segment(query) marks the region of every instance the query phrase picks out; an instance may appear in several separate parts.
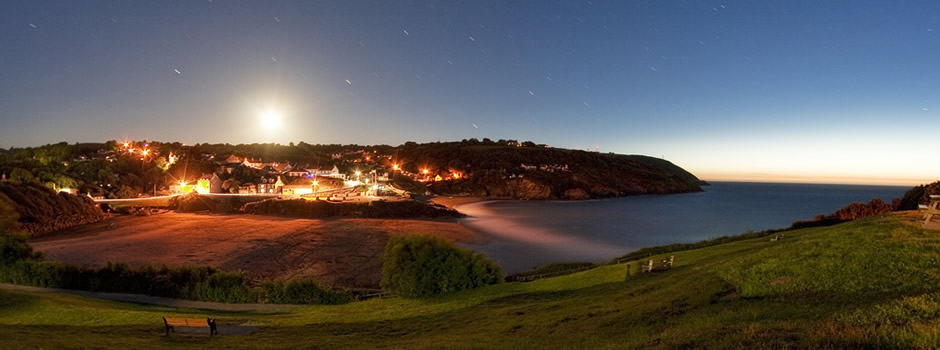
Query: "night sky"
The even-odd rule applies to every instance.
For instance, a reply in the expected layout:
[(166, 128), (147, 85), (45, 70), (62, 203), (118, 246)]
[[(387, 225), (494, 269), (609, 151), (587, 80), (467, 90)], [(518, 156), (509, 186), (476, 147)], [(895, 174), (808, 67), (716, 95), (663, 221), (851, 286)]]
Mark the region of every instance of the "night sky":
[(934, 1), (385, 1), (6, 1), (0, 5), (0, 147), (122, 139), (228, 143), (279, 142), (386, 144), (479, 138), (530, 140), (559, 147), (664, 157), (705, 179), (812, 182), (913, 184), (940, 179), (940, 2)]

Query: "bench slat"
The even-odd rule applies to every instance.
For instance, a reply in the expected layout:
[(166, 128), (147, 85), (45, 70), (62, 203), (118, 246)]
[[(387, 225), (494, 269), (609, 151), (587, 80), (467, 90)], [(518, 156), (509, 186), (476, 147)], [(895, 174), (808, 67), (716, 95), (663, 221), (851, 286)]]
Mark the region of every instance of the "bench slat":
[(209, 327), (206, 319), (177, 318), (166, 318), (166, 323), (170, 326), (195, 327)]

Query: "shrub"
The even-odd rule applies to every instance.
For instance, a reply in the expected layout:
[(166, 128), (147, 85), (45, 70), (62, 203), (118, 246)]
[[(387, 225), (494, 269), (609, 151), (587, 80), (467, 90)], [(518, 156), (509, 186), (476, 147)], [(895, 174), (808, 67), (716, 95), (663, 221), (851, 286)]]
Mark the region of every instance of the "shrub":
[(16, 234), (14, 235), (0, 235), (0, 264), (11, 264), (17, 261), (42, 257), (39, 253), (34, 253), (32, 247), (27, 242), (27, 236), (22, 234)]
[(465, 249), (456, 247), (450, 242), (438, 237), (426, 235), (413, 235), (405, 237), (393, 237), (387, 244), (383, 258), (382, 288), (403, 297), (420, 297), (474, 288), (503, 282), (503, 276), (499, 265), (478, 253)]
[(315, 279), (303, 279), (293, 280), (286, 283), (282, 281), (264, 283), (263, 287), (267, 298), (266, 302), (282, 304), (316, 304), (329, 305), (347, 303), (350, 299), (348, 295), (323, 289)]
[(916, 186), (907, 191), (901, 200), (898, 206), (898, 210), (917, 210), (920, 203), (925, 205), (929, 203), (929, 195), (936, 195), (940, 194), (940, 181), (929, 184)]

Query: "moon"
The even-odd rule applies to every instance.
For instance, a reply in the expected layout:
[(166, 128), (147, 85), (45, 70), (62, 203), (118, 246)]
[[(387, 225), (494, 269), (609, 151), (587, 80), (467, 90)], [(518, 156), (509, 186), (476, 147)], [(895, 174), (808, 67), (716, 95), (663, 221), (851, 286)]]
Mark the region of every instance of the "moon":
[(272, 130), (281, 128), (282, 122), (282, 116), (278, 111), (271, 109), (272, 110), (267, 110), (261, 113), (260, 117), (260, 121), (262, 125), (265, 129)]

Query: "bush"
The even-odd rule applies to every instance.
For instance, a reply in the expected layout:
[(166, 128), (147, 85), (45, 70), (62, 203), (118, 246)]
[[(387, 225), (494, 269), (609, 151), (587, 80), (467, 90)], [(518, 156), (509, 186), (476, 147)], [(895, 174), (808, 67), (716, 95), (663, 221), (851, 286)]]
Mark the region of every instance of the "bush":
[(0, 264), (11, 264), (17, 261), (29, 259), (33, 259), (41, 257), (40, 253), (34, 253), (32, 247), (27, 242), (27, 236), (22, 234), (17, 234), (13, 235), (0, 235)]
[(319, 283), (313, 279), (298, 279), (285, 283), (281, 281), (265, 283), (263, 287), (269, 303), (286, 304), (314, 304), (329, 305), (346, 303), (350, 301), (349, 295), (326, 290), (320, 287)]
[(504, 278), (499, 265), (480, 254), (466, 249), (456, 247), (450, 242), (438, 237), (426, 235), (412, 235), (405, 237), (393, 237), (387, 244), (383, 258), (383, 273), (381, 285), (386, 290), (403, 297), (420, 297), (474, 288), (503, 282)]
[(917, 210), (920, 203), (925, 205), (929, 203), (929, 195), (936, 195), (940, 194), (940, 181), (929, 184), (916, 186), (907, 191), (901, 200), (898, 206), (898, 210)]

